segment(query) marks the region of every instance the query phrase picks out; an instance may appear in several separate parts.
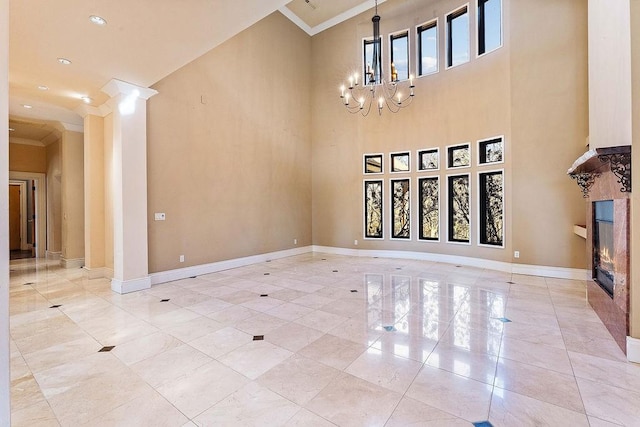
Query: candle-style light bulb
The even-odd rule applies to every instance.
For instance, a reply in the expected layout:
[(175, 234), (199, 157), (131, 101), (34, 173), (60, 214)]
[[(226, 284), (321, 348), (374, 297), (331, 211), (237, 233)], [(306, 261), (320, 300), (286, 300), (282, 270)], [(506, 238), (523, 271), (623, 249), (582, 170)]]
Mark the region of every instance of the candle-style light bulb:
[(397, 95), (398, 100), (398, 104), (401, 104), (402, 102), (402, 95), (399, 91)]
[(378, 107), (380, 111), (383, 107), (384, 100), (381, 96), (378, 100)]
[(413, 82), (414, 76), (411, 74), (409, 77), (410, 82), (410, 86), (413, 87)]
[(356, 87), (358, 85), (358, 81), (359, 75), (358, 73), (354, 73), (354, 78)]
[(349, 88), (352, 89), (353, 87), (353, 78), (351, 75), (349, 78)]
[(364, 102), (364, 98), (362, 97), (359, 99), (360, 109), (363, 109)]
[(349, 101), (350, 95), (348, 92), (345, 96), (345, 105), (349, 105)]
[(345, 94), (345, 87), (343, 84), (340, 88), (341, 92), (341, 98), (344, 98)]

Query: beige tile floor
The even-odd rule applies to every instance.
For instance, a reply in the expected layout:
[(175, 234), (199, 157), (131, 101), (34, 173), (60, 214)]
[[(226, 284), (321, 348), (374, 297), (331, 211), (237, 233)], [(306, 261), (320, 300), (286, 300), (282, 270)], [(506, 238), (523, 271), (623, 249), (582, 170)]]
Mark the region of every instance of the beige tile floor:
[[(107, 279), (87, 280), (81, 270), (64, 270), (50, 263), (25, 260), (11, 262), (10, 286), (11, 334), (12, 426), (234, 426), (249, 425), (272, 426), (471, 426), (473, 422), (489, 421), (495, 426), (640, 426), (640, 366), (629, 363), (586, 301), (584, 282), (526, 276), (420, 261), (344, 257), (322, 254), (308, 254), (164, 284), (145, 291), (124, 295), (112, 293)], [(97, 352), (104, 346), (116, 346), (109, 352)]]

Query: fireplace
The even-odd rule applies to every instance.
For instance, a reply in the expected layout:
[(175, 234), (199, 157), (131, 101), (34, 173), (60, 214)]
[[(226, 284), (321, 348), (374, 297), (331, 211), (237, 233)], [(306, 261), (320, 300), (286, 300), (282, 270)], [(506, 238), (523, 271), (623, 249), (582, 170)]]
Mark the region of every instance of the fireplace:
[(614, 254), (614, 207), (613, 200), (593, 202), (594, 223), (593, 226), (593, 278), (608, 295), (613, 298), (615, 277)]
[(588, 202), (586, 206), (587, 230), (586, 234), (588, 269), (591, 273), (592, 280), (587, 281), (587, 295), (589, 303), (605, 325), (622, 350), (626, 353), (626, 338), (629, 334), (629, 281), (630, 277), (629, 246), (630, 226), (629, 221), (630, 209), (629, 196), (631, 192), (631, 146), (626, 146), (599, 148), (590, 150), (574, 162), (568, 173), (578, 184)]

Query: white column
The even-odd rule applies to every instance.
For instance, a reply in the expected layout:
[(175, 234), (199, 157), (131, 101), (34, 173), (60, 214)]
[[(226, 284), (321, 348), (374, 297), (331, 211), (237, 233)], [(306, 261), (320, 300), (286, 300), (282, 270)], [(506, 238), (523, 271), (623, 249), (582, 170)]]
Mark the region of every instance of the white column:
[(110, 104), (113, 116), (113, 188), (114, 276), (112, 280), (112, 290), (121, 294), (150, 288), (151, 283), (148, 271), (147, 204), (146, 127), (146, 101), (158, 92), (152, 89), (145, 88), (114, 79), (101, 89), (111, 97)]
[(8, 74), (9, 52), (9, 0), (0, 0), (0, 199), (3, 201), (0, 205), (0, 347), (0, 425), (10, 425), (10, 380), (9, 309), (9, 250), (8, 243), (9, 239), (8, 224), (8, 204), (4, 202), (8, 197), (9, 166), (8, 161)]

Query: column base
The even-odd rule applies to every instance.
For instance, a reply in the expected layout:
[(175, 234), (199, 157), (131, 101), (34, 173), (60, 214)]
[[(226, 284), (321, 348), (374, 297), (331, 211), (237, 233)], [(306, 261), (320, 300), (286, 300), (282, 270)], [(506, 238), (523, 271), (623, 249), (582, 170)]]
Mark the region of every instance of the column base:
[(90, 268), (85, 266), (82, 268), (87, 272), (87, 276), (89, 279), (108, 278), (113, 278), (112, 273), (110, 276), (109, 273), (113, 271), (105, 267)]
[(66, 269), (76, 268), (80, 268), (84, 266), (84, 258), (72, 259), (61, 258), (61, 266)]
[(640, 363), (640, 339), (631, 337), (632, 336), (627, 336), (627, 360), (634, 363)]
[(152, 288), (151, 287), (151, 280), (150, 275), (142, 278), (126, 280), (121, 280), (113, 278), (111, 281), (111, 289), (115, 292), (120, 294), (124, 294)]

